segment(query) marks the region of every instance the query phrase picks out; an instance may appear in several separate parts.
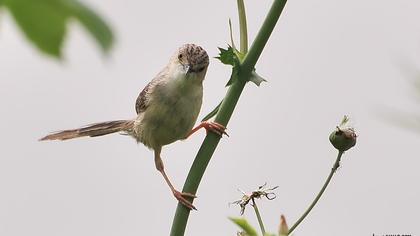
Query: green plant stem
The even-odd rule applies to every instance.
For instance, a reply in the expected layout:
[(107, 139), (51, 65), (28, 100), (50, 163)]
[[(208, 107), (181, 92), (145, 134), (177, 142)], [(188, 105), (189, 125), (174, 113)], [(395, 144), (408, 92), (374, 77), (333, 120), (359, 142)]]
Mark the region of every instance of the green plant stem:
[(253, 197), (252, 199), (253, 207), (257, 218), (258, 220), (259, 225), (263, 236), (266, 234), (265, 228), (263, 223), (262, 218), (259, 212), (259, 210)]
[(243, 0), (237, 0), (238, 10), (239, 19), (240, 31), (240, 52), (244, 54), (245, 55), (248, 51), (248, 42), (247, 29), (246, 12), (244, 2)]
[[(251, 47), (245, 57), (241, 67), (241, 73), (248, 75), (247, 80), (249, 77), (249, 73), (254, 69), (255, 65), (259, 58), (269, 38), (274, 27), (278, 20), (283, 9), (287, 1), (288, 0), (274, 0), (274, 1), (264, 22)], [(273, 27), (268, 27), (272, 25)]]
[[(248, 80), (253, 69), (276, 24), (287, 0), (275, 0), (257, 36), (244, 60), (241, 73), (239, 73), (240, 78), (236, 79), (234, 83), (230, 86), (214, 121), (222, 125), (227, 126), (232, 114), (246, 83)], [(209, 132), (203, 142), (195, 158), (184, 185), (183, 192), (196, 193), (200, 182), (207, 166), (220, 140), (220, 136), (213, 133)], [(172, 236), (183, 236), (185, 232), (190, 210), (181, 204), (178, 203), (170, 234)]]
[(305, 218), (316, 204), (321, 197), (331, 180), (333, 178), (332, 177), (338, 168), (340, 164), (341, 158), (344, 152), (340, 151), (339, 151), (338, 155), (329, 175), (326, 180), (323, 186), (318, 194), (310, 205), (300, 218), (297, 221), (289, 230), (288, 234), (286, 235), (290, 235), (295, 229)]

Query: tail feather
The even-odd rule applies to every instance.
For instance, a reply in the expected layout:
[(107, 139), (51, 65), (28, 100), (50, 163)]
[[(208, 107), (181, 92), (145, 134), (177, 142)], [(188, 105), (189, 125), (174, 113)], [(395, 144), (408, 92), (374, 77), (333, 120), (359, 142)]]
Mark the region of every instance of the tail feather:
[(113, 121), (97, 123), (93, 124), (77, 129), (59, 131), (46, 136), (40, 139), (40, 141), (49, 140), (65, 140), (87, 136), (92, 137), (100, 136), (109, 134), (117, 132), (122, 132), (131, 133), (133, 129), (134, 121), (130, 120), (116, 120), (118, 121)]

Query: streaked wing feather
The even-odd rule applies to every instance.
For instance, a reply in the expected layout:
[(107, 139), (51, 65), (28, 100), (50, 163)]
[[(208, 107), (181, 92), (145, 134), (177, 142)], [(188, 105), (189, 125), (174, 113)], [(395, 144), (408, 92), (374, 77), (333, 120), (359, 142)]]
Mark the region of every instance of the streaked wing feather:
[(148, 98), (147, 94), (150, 89), (151, 85), (151, 82), (146, 85), (146, 86), (141, 92), (137, 98), (136, 102), (135, 107), (137, 114), (139, 114), (145, 111), (147, 107), (148, 103)]
[(149, 82), (141, 92), (137, 98), (136, 102), (135, 107), (137, 114), (139, 114), (145, 111), (149, 105), (150, 97), (153, 92), (153, 91), (160, 81), (164, 80), (164, 79), (166, 75), (167, 77), (169, 68), (165, 67), (151, 82)]

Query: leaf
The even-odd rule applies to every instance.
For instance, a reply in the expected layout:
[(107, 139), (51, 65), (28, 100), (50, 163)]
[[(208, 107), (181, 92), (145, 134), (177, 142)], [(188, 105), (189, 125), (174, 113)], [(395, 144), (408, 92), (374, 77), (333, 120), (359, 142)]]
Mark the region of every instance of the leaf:
[(257, 85), (257, 86), (261, 86), (259, 85), (263, 82), (267, 82), (267, 80), (266, 80), (256, 73), (255, 70), (251, 72), (251, 77), (250, 75), (249, 81), (250, 81)]
[(234, 50), (236, 50), (235, 43), (234, 45), (233, 33), (231, 20), (229, 17), (229, 25), (230, 37), (232, 46)]
[(66, 31), (66, 20), (68, 16), (67, 12), (62, 9), (58, 8), (55, 1), (39, 0), (7, 0), (5, 3), (19, 26), (25, 34), (27, 38), (35, 44), (41, 50), (49, 54), (57, 57), (61, 57), (61, 48)]
[(101, 46), (102, 50), (106, 52), (110, 49), (113, 42), (113, 35), (109, 26), (96, 14), (90, 9), (76, 0), (2, 0), (5, 6), (9, 9), (18, 25), (28, 39), (32, 42), (42, 51), (50, 55), (60, 58), (62, 53), (62, 47), (67, 28), (68, 19), (75, 18), (85, 27)]
[(258, 236), (258, 235), (255, 229), (248, 223), (246, 219), (242, 218), (228, 218), (243, 230), (245, 231), (247, 235), (252, 236)]
[(229, 80), (225, 86), (226, 87), (231, 85), (238, 77), (239, 70), (238, 67), (233, 67), (232, 70), (231, 76)]
[[(230, 86), (238, 77), (238, 76), (240, 69), (240, 64), (243, 59), (244, 59), (245, 55), (229, 45), (227, 49), (221, 48), (219, 46), (219, 56), (215, 58), (218, 59), (224, 64), (233, 66), (231, 76), (229, 80), (226, 85), (226, 86)], [(249, 80), (258, 86), (263, 82), (264, 82), (268, 81), (266, 80), (256, 73), (254, 69), (251, 73)]]
[(227, 86), (231, 85), (237, 76), (239, 72), (240, 63), (240, 59), (238, 56), (238, 51), (229, 45), (228, 44), (228, 49), (220, 48), (219, 46), (219, 56), (215, 58), (218, 59), (224, 64), (233, 66), (231, 76), (229, 80), (226, 85)]
[(219, 56), (215, 58), (218, 59), (224, 64), (235, 66), (239, 65), (240, 63), (239, 59), (237, 55), (234, 51), (234, 48), (229, 45), (228, 44), (228, 49), (220, 48), (220, 47), (218, 48), (220, 52), (219, 51)]
[(101, 47), (104, 52), (108, 52), (110, 50), (114, 40), (114, 37), (111, 29), (104, 20), (99, 17), (96, 13), (80, 2), (76, 0), (71, 1), (66, 1), (68, 4), (68, 8), (72, 16), (76, 18), (90, 33)]
[(202, 123), (204, 121), (206, 121), (210, 119), (215, 116), (218, 112), (221, 105), (223, 101), (223, 99), (213, 110), (202, 119)]

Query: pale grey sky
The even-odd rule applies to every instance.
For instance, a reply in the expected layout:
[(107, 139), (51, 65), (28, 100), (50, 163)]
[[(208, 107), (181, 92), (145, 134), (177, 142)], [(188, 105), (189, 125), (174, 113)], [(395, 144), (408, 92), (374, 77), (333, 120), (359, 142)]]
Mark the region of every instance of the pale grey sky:
[[(237, 228), (226, 217), (239, 215), (239, 208), (227, 204), (241, 197), (236, 188), (250, 191), (267, 181), (269, 185), (279, 185), (277, 200), (260, 202), (260, 209), (268, 231), (277, 231), (280, 214), (284, 214), (290, 225), (302, 214), (322, 185), (335, 159), (336, 152), (329, 143), (328, 136), (345, 113), (352, 117), (359, 137), (356, 147), (345, 154), (342, 165), (320, 202), (293, 235), (358, 235), (403, 234), (420, 235), (419, 218), (420, 178), (418, 153), (420, 134), (402, 129), (385, 122), (379, 111), (385, 107), (418, 112), (418, 103), (401, 64), (420, 68), (420, 2), (415, 0), (391, 1), (387, 0), (355, 1), (330, 0), (318, 1), (302, 0), (289, 2), (257, 65), (258, 72), (269, 81), (258, 88), (252, 84), (247, 85), (228, 128), (230, 138), (223, 138), (202, 181), (195, 204), (199, 211), (191, 214), (186, 235), (235, 235)], [(237, 33), (236, 1), (130, 1), (88, 0), (90, 4), (109, 20), (116, 32), (117, 42), (110, 58), (103, 57), (92, 40), (78, 24), (72, 24), (65, 45), (65, 61), (58, 62), (40, 54), (25, 40), (8, 14), (0, 16), (0, 105), (1, 109), (0, 136), (0, 236), (63, 236), (168, 235), (177, 204), (160, 175), (154, 168), (152, 152), (125, 136), (115, 135), (93, 139), (81, 139), (64, 142), (37, 142), (38, 138), (50, 132), (100, 121), (135, 117), (134, 102), (139, 92), (167, 62), (173, 51), (183, 43), (196, 43), (202, 45), (212, 57), (217, 56), (217, 46), (224, 46), (229, 42), (228, 17), (232, 18)], [(165, 147), (162, 155), (168, 172), (176, 186), (180, 189), (204, 135), (203, 131), (188, 140)], [(211, 110), (225, 94), (224, 86), (230, 75), (230, 69), (212, 58), (205, 83), (205, 94), (201, 117)], [(272, 1), (247, 0), (250, 40), (254, 37)], [(244, 214), (256, 228), (257, 223), (251, 209)]]

